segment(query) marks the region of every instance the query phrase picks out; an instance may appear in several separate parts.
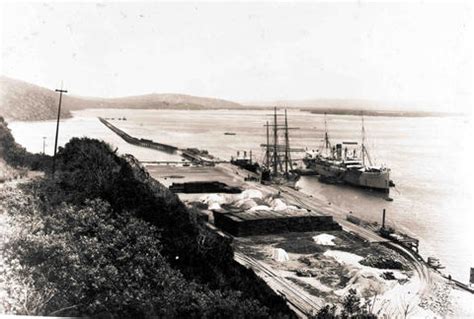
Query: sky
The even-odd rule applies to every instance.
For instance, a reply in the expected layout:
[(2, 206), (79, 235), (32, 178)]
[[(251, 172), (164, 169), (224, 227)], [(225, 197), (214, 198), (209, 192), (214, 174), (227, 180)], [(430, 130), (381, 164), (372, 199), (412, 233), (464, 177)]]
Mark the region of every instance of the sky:
[(406, 105), (428, 105), (435, 111), (469, 111), (473, 101), (473, 7), (466, 2), (438, 4), (431, 2), (396, 3), (359, 1), (334, 3), (228, 2), (224, 3), (102, 2), (1, 3), (0, 74), (54, 89), (62, 82), (72, 95), (114, 97), (153, 93), (178, 93), (222, 98), (238, 101), (255, 101), (313, 99), (361, 99), (402, 102)]

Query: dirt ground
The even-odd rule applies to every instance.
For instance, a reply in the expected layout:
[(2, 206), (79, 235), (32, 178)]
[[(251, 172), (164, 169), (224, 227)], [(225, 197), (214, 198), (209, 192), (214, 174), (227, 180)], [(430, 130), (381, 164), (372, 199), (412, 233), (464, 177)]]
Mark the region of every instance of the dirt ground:
[[(256, 236), (235, 238), (234, 244), (236, 248), (246, 254), (266, 263), (283, 274), (288, 279), (316, 297), (324, 296), (326, 302), (339, 303), (341, 296), (345, 294), (349, 288), (357, 286), (364, 297), (369, 298), (385, 292), (390, 285), (390, 281), (403, 284), (409, 280), (413, 273), (409, 262), (402, 256), (378, 244), (370, 244), (344, 231), (332, 231), (330, 232), (317, 232), (289, 233), (276, 235)], [(372, 272), (363, 272), (364, 268), (373, 268), (361, 265), (357, 270), (357, 260), (338, 260), (337, 256), (346, 253), (349, 258), (363, 259), (369, 256), (383, 256), (389, 259), (395, 259), (401, 261), (404, 269), (376, 269)], [(290, 259), (284, 262), (278, 262), (272, 258), (275, 248), (285, 249)], [(323, 245), (316, 243), (313, 237), (324, 234), (335, 236), (331, 245)], [(392, 273), (394, 277), (382, 275), (385, 272)], [(357, 282), (353, 282), (357, 275), (361, 275)], [(336, 251), (336, 255), (331, 254)]]

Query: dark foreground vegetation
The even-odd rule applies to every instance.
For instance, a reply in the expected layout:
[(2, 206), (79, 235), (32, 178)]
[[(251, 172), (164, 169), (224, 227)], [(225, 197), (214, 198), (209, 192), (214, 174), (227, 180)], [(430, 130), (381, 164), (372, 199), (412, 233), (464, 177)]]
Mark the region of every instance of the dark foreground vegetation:
[(4, 306), (7, 313), (66, 316), (90, 316), (130, 318), (150, 317), (213, 318), (236, 318), (295, 317), (284, 301), (251, 271), (235, 263), (229, 240), (208, 227), (172, 193), (149, 176), (132, 156), (119, 157), (106, 143), (86, 138), (73, 139), (58, 152), (57, 171), (54, 177), (48, 171), (52, 160), (47, 156), (29, 154), (15, 143), (3, 119), (0, 124), (0, 155), (11, 166), (46, 170), (44, 177), (24, 183), (16, 187), (4, 187), (0, 194), (1, 210), (7, 212), (17, 228), (4, 248), (6, 261), (23, 286), (21, 297)]
[(342, 310), (337, 309), (336, 305), (327, 305), (323, 307), (319, 310), (315, 316), (311, 317), (311, 319), (375, 319), (378, 317), (374, 313), (373, 304), (370, 300), (362, 301), (360, 297), (357, 295), (357, 291), (353, 289), (350, 289), (347, 295), (343, 297), (342, 304)]

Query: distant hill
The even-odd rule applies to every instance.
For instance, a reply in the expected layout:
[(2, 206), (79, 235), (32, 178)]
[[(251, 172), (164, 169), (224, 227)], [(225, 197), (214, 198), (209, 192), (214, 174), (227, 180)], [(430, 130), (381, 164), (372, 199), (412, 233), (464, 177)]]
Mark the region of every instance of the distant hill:
[[(177, 109), (244, 108), (240, 104), (226, 100), (193, 96), (181, 94), (152, 94), (137, 96), (114, 98), (99, 98), (74, 96), (67, 94), (63, 96), (63, 104), (62, 117), (70, 117), (70, 110), (77, 110), (91, 108), (123, 108), (146, 109)], [(57, 115), (58, 97), (57, 93), (51, 90), (25, 82), (2, 76), (0, 78), (0, 115), (8, 119), (21, 120), (38, 120), (55, 119)]]
[(122, 108), (145, 109), (164, 109), (168, 108), (197, 109), (222, 108), (242, 108), (240, 104), (226, 100), (202, 97), (193, 96), (181, 94), (158, 94), (154, 93), (145, 95), (125, 97), (115, 98), (104, 98), (82, 97), (79, 98), (68, 96), (67, 99), (73, 99), (69, 104), (69, 109), (74, 110), (88, 108)]
[[(0, 115), (7, 119), (26, 120), (40, 120), (53, 119), (57, 116), (58, 98), (57, 93), (47, 89), (21, 81), (1, 76), (0, 79)], [(68, 110), (62, 110), (62, 116), (66, 117), (71, 115)]]
[(437, 112), (431, 111), (430, 106), (424, 105), (425, 106), (402, 103), (391, 103), (369, 100), (347, 99), (309, 99), (307, 100), (280, 100), (274, 101), (252, 102), (244, 103), (244, 105), (255, 105), (258, 107), (271, 106), (275, 106), (283, 108), (295, 108), (317, 114), (324, 114), (322, 113), (345, 115), (358, 115), (362, 114), (369, 116), (411, 117), (438, 116), (458, 115), (457, 113)]

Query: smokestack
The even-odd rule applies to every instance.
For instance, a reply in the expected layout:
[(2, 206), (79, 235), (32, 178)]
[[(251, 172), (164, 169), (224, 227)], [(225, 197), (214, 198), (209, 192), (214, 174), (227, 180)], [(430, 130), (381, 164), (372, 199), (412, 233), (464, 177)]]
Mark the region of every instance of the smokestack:
[(385, 221), (386, 211), (387, 210), (383, 209), (382, 225), (382, 229), (385, 229)]

